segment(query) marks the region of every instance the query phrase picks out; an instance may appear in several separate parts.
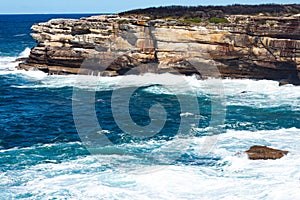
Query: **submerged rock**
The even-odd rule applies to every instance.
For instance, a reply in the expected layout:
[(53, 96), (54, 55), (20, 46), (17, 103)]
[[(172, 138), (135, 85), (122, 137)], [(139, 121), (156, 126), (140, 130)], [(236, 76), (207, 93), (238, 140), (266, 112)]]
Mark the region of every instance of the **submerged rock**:
[(265, 160), (270, 159), (279, 159), (288, 154), (288, 151), (280, 150), (275, 149), (264, 146), (260, 146), (256, 145), (251, 147), (250, 148), (250, 149), (246, 151), (244, 151), (248, 154), (248, 158), (252, 160), (257, 160), (261, 159)]

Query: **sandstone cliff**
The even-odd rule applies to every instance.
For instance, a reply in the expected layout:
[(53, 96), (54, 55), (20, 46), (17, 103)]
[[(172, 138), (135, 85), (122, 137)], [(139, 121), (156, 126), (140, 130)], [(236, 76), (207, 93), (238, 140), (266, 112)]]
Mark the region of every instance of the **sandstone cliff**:
[[(29, 58), (18, 67), (23, 69), (36, 68), (52, 74), (70, 74), (77, 73), (112, 76), (134, 73), (154, 72), (159, 73), (167, 72), (174, 73), (178, 72), (187, 75), (198, 74), (204, 78), (210, 76), (216, 76), (238, 78), (270, 79), (275, 80), (287, 79), (294, 84), (299, 84), (300, 56), (300, 15), (286, 17), (248, 16), (242, 15), (231, 15), (226, 17), (229, 22), (216, 24), (207, 22), (192, 23), (173, 19), (151, 20), (147, 17), (139, 16), (122, 17), (115, 15), (103, 15), (77, 19), (53, 19), (48, 22), (32, 25), (32, 36), (39, 44), (31, 50)], [(210, 69), (218, 67), (220, 74)]]

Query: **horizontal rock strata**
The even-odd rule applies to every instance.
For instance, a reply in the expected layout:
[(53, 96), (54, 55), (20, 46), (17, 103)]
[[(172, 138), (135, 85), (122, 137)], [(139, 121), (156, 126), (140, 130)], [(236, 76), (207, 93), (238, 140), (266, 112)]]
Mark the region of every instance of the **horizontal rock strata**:
[(150, 20), (149, 18), (140, 16), (122, 17), (115, 15), (103, 15), (77, 19), (54, 19), (44, 23), (32, 25), (32, 37), (39, 43), (31, 51), (29, 58), (18, 66), (23, 69), (37, 68), (51, 74), (72, 74), (76, 73), (111, 76), (149, 72), (161, 73), (165, 72), (186, 74), (184, 75), (199, 74), (202, 78), (213, 77), (248, 78), (258, 79), (285, 80), (294, 84), (299, 84), (300, 56), (300, 29), (299, 16), (283, 17), (243, 16), (227, 16), (229, 23), (214, 24), (206, 22), (187, 24), (178, 20)]

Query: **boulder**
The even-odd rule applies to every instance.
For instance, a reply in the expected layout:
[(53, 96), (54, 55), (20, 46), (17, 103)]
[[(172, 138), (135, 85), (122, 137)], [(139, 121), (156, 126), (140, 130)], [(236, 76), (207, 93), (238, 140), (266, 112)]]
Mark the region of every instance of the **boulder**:
[(260, 160), (275, 159), (279, 159), (288, 154), (288, 151), (280, 150), (275, 149), (267, 147), (268, 146), (260, 146), (257, 145), (250, 147), (250, 149), (244, 152), (248, 153), (247, 154), (249, 159), (254, 160)]

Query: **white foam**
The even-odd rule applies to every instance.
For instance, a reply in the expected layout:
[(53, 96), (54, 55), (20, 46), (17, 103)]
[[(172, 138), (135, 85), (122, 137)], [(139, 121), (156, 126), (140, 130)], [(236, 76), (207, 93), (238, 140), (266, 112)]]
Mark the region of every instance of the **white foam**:
[(291, 110), (295, 111), (300, 110), (300, 87), (289, 85), (280, 87), (276, 81), (260, 80), (261, 81), (249, 80), (233, 80), (229, 79), (221, 80), (215, 79), (199, 80), (195, 77), (188, 77), (169, 74), (157, 74), (133, 75), (114, 77), (80, 76), (74, 75), (63, 76), (57, 75), (45, 76), (47, 75), (41, 72), (27, 72), (22, 71), (18, 72), (0, 72), (0, 73), (18, 73), (37, 78), (42, 81), (38, 84), (29, 86), (25, 85), (19, 87), (32, 87), (36, 88), (43, 87), (55, 88), (66, 87), (73, 87), (86, 89), (96, 91), (116, 90), (117, 89), (129, 87), (145, 87), (143, 91), (155, 94), (164, 94), (171, 95), (178, 94), (198, 96), (207, 96), (208, 99), (211, 96), (216, 96), (222, 98), (224, 103), (228, 106), (247, 106), (259, 108), (273, 108), (281, 106), (290, 107)]
[[(1, 193), (4, 197), (9, 195), (13, 198), (22, 195), (31, 194), (36, 198), (48, 199), (53, 198), (84, 199), (95, 199), (100, 197), (106, 199), (205, 199), (299, 199), (300, 179), (300, 147), (299, 143), (300, 139), (299, 129), (291, 128), (276, 130), (251, 132), (230, 130), (218, 137), (219, 141), (211, 156), (221, 158), (216, 166), (194, 166), (184, 165), (152, 166), (153, 170), (149, 173), (149, 168), (138, 162), (130, 162), (134, 158), (124, 155), (100, 155), (96, 158), (92, 156), (80, 157), (75, 160), (71, 160), (60, 163), (54, 162), (32, 166), (19, 170), (11, 170), (4, 173), (0, 172), (1, 183), (0, 187)], [(255, 144), (260, 144), (291, 151), (288, 155), (278, 160), (248, 160), (246, 154), (234, 155), (238, 152), (245, 150)], [(193, 137), (180, 142), (186, 143), (186, 151), (191, 149), (196, 156), (206, 137), (197, 138)], [(123, 167), (129, 167), (133, 165), (138, 166), (143, 173), (128, 173)], [(139, 148), (156, 145), (155, 141), (150, 141)], [(183, 150), (179, 145), (174, 145), (174, 151)], [(117, 163), (123, 163), (122, 169)], [(4, 185), (9, 190), (1, 189)]]
[[(13, 69), (10, 71), (11, 70), (0, 71), (0, 75), (6, 75), (10, 74), (19, 75), (25, 78), (30, 79), (41, 80), (47, 77), (47, 74), (41, 71), (37, 70), (31, 70), (25, 71), (27, 70), (17, 70), (15, 69), (15, 65), (12, 65)], [(27, 88), (28, 86), (24, 85), (26, 86), (16, 86), (22, 88)]]
[(27, 47), (24, 51), (20, 53), (18, 57), (0, 57), (0, 75), (6, 75), (10, 74), (19, 75), (25, 78), (35, 79), (37, 80), (41, 80), (47, 77), (47, 74), (41, 71), (33, 69), (31, 70), (25, 71), (27, 70), (17, 70), (16, 67), (22, 61), (16, 61), (17, 58), (24, 58), (29, 56), (31, 49)]
[(18, 34), (14, 35), (14, 37), (21, 37), (27, 35), (25, 34)]
[(31, 49), (28, 47), (26, 47), (24, 51), (23, 49), (23, 52), (20, 53), (18, 57), (25, 58), (25, 57), (29, 57)]
[(276, 81), (262, 80), (258, 81), (245, 79), (243, 80), (238, 79), (236, 80), (227, 79), (223, 80), (213, 79), (203, 80), (199, 80), (195, 77), (182, 77), (177, 75), (167, 74), (153, 75), (155, 74), (146, 74), (143, 76), (136, 76), (132, 75), (124, 77), (109, 77), (93, 78), (85, 76), (82, 80), (74, 80), (73, 84), (77, 87), (86, 88), (93, 88), (98, 91), (110, 89), (116, 89), (126, 87), (149, 86), (143, 90), (147, 92), (157, 94), (174, 94), (195, 95), (199, 96), (208, 95), (207, 97), (214, 95), (221, 97), (226, 104), (226, 105), (237, 106), (249, 106), (259, 108), (266, 108), (284, 106), (289, 107), (293, 110), (300, 110), (300, 87), (291, 85), (281, 86)]
[(33, 78), (38, 80), (42, 80), (48, 76), (47, 73), (41, 72), (43, 71), (35, 70), (29, 70), (27, 71), (23, 70), (20, 70), (16, 71), (16, 74), (19, 73), (28, 77)]
[(299, 109), (300, 97), (300, 87), (291, 85), (281, 86), (276, 81), (262, 80), (257, 81), (253, 80), (223, 80), (223, 82), (227, 99), (227, 105), (246, 106), (250, 106), (259, 108), (263, 108), (285, 106), (289, 106), (293, 109)]
[(185, 117), (194, 116), (194, 114), (193, 113), (185, 112), (186, 113), (181, 113), (180, 115), (181, 117)]
[(93, 90), (100, 91), (111, 90), (129, 87), (145, 87), (143, 90), (150, 93), (159, 94), (173, 94), (176, 90), (176, 94), (197, 95), (197, 90), (199, 90), (198, 93), (203, 92), (213, 92), (214, 90), (208, 86), (215, 82), (222, 83), (222, 81), (217, 79), (199, 80), (195, 77), (189, 77), (170, 74), (167, 73), (163, 74), (154, 74), (148, 73), (143, 75), (130, 75), (114, 77), (101, 77), (97, 76), (77, 75), (52, 75), (45, 78), (42, 82), (44, 84), (28, 87), (47, 87), (51, 88), (66, 87), (73, 87)]
[(12, 72), (10, 71), (15, 71), (16, 69), (15, 67), (21, 62), (15, 60), (19, 57), (20, 58), (28, 57), (30, 54), (31, 49), (27, 47), (24, 51), (20, 53), (18, 57), (7, 57), (9, 56), (4, 57), (0, 57), (0, 70), (1, 74), (7, 74)]
[(15, 70), (15, 68), (18, 64), (18, 62), (15, 62), (16, 57), (0, 57), (0, 72), (4, 71), (5, 70), (11, 71)]

